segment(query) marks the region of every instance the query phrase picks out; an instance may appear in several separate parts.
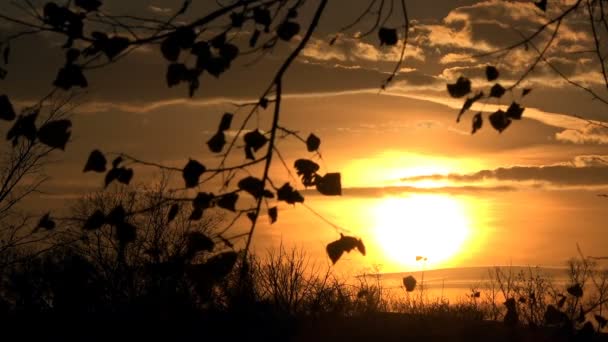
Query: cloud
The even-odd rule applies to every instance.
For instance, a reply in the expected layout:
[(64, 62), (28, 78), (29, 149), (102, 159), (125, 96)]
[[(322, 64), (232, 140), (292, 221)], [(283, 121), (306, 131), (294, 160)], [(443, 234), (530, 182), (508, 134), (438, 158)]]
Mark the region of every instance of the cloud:
[(521, 182), (544, 183), (559, 187), (582, 186), (608, 186), (608, 158), (605, 156), (599, 156), (587, 155), (578, 157), (569, 164), (564, 164), (540, 166), (516, 166), (482, 170), (477, 172), (466, 174), (453, 173), (445, 175), (438, 174), (407, 177), (400, 179), (405, 182), (434, 181), (449, 181), (457, 183), (478, 183), (488, 181), (511, 182)]
[(154, 13), (161, 14), (167, 14), (172, 12), (173, 10), (170, 8), (163, 7), (151, 5), (149, 5), (148, 8), (148, 10)]

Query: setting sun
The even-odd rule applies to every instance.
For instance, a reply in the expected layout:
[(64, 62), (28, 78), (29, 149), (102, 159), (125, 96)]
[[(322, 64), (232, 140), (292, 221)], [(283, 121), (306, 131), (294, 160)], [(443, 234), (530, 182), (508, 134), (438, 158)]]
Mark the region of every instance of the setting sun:
[(404, 266), (413, 266), (422, 261), (417, 261), (417, 256), (427, 258), (426, 265), (439, 266), (444, 264), (452, 257), (458, 253), (470, 234), (470, 222), (461, 202), (451, 197), (443, 195), (412, 195), (407, 197), (395, 197), (387, 198), (378, 204), (374, 211), (375, 236), (387, 259)]

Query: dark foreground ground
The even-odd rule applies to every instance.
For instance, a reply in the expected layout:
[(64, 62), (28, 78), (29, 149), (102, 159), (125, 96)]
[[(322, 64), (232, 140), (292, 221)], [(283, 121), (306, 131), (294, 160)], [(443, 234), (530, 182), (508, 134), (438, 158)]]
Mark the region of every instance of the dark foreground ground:
[(0, 341), (180, 341), (278, 341), (311, 342), (363, 341), (368, 342), (395, 341), (421, 341), (430, 342), (465, 341), (469, 342), (486, 341), (608, 341), (608, 335), (604, 334), (591, 336), (573, 336), (559, 329), (537, 328), (508, 328), (502, 322), (453, 320), (385, 313), (377, 313), (368, 315), (355, 317), (333, 317), (329, 316), (297, 320), (278, 317), (240, 317), (217, 315), (192, 319), (179, 318), (160, 321), (141, 319), (134, 317), (115, 317), (111, 318), (42, 316), (25, 319), (5, 318), (0, 321)]

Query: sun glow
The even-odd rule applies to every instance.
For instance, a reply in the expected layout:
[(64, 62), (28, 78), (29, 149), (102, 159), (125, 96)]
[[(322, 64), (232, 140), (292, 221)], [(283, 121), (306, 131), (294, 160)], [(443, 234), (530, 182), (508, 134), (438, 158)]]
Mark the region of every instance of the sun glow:
[[(470, 236), (470, 222), (465, 209), (461, 202), (452, 197), (443, 195), (430, 195), (424, 194), (405, 197), (394, 197), (386, 198), (377, 205), (374, 211), (375, 237), (386, 258), (392, 262), (404, 266), (416, 266), (423, 262), (428, 266), (436, 267), (445, 266), (450, 263), (450, 259), (460, 252), (465, 242)], [(421, 260), (417, 257), (427, 258)]]

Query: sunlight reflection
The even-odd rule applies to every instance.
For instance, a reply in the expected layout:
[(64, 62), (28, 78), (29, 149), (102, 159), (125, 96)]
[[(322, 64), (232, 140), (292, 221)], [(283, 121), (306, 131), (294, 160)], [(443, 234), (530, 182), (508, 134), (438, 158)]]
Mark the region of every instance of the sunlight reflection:
[[(449, 264), (450, 259), (460, 252), (464, 244), (471, 235), (471, 223), (466, 211), (462, 202), (450, 196), (438, 195), (417, 194), (405, 197), (390, 197), (378, 202), (373, 211), (375, 229), (374, 234), (378, 244), (389, 261), (404, 266), (416, 266), (424, 261), (427, 267), (439, 267)], [(417, 256), (428, 258), (428, 260), (417, 260)]]

